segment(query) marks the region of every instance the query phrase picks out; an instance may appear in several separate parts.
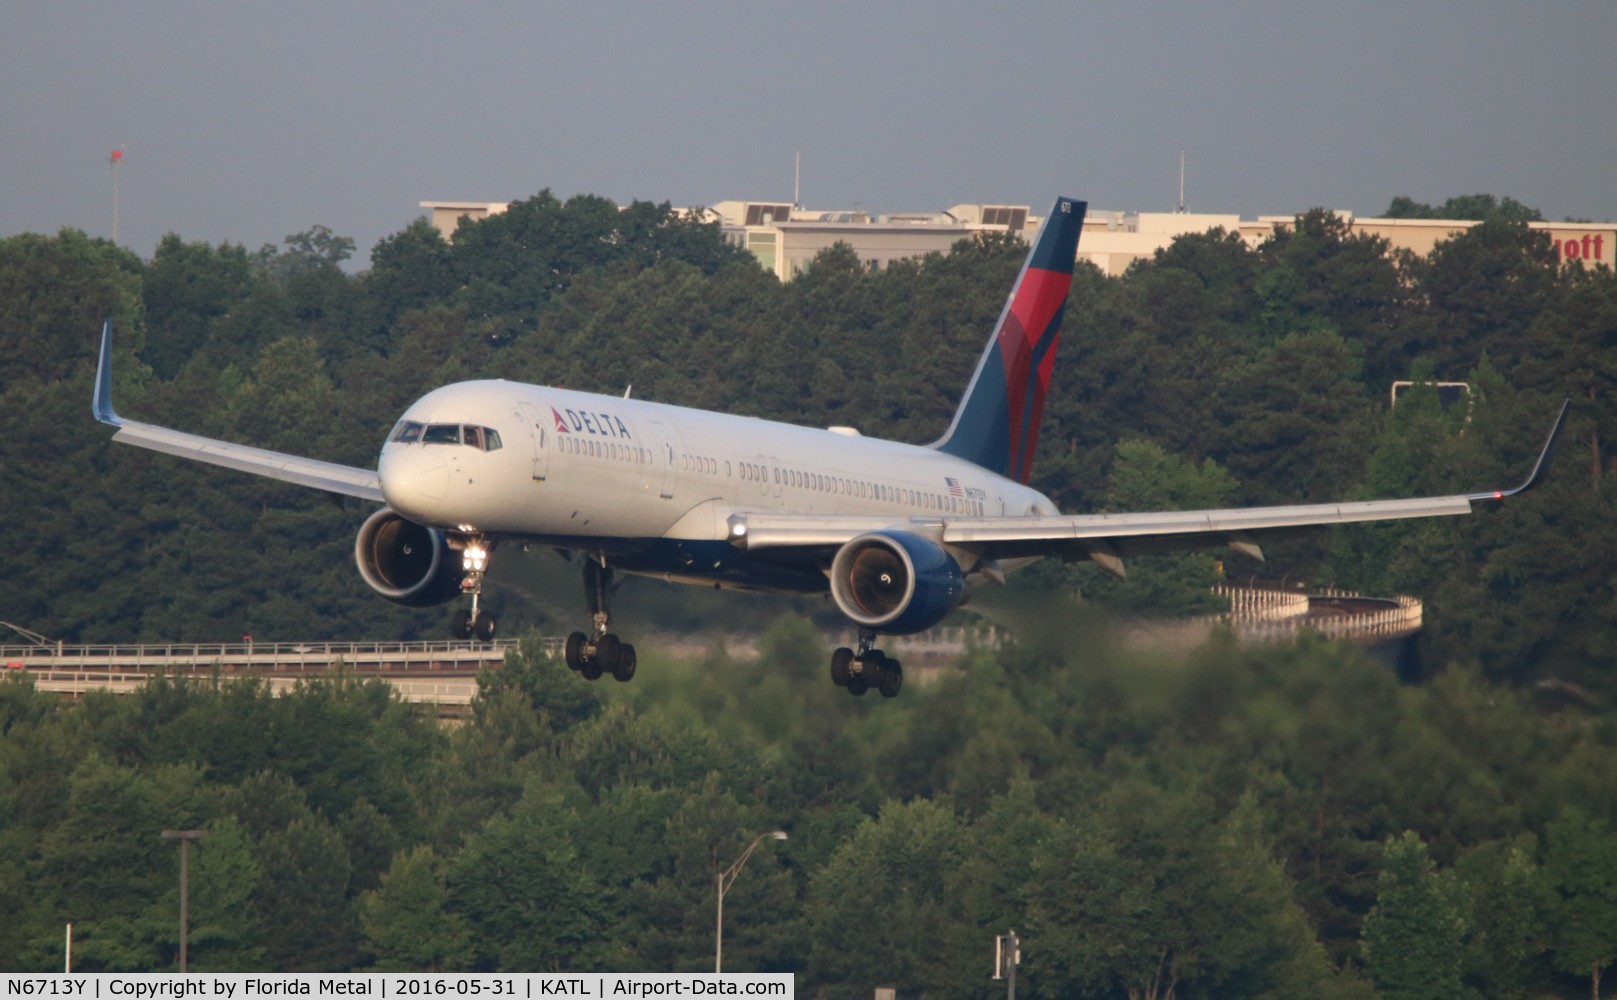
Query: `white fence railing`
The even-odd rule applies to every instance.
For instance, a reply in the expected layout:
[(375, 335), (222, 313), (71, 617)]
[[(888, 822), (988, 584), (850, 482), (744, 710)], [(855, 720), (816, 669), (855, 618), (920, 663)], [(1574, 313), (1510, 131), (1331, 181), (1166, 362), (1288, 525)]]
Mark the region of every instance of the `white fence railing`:
[[(514, 642), (429, 641), (425, 642), (339, 643), (216, 643), (180, 644), (0, 645), (0, 667), (34, 671), (55, 669), (195, 672), (215, 669), (268, 673), (325, 670), (340, 664), (353, 671), (394, 670), (474, 671), (484, 665), (500, 663)], [(559, 641), (550, 640), (548, 646), (560, 647)]]
[(1312, 630), (1334, 638), (1363, 641), (1398, 637), (1418, 631), (1423, 625), (1423, 605), (1418, 599), (1405, 595), (1392, 598), (1366, 598), (1356, 592), (1327, 587), (1310, 595), (1283, 591), (1217, 586), (1213, 592), (1230, 600), (1232, 610), (1211, 620), (1228, 624), (1241, 638), (1259, 641), (1278, 641), (1292, 638), (1302, 630)]
[(1309, 608), (1309, 598), (1307, 594), (1285, 591), (1216, 585), (1212, 588), (1215, 595), (1227, 599), (1230, 603), (1230, 612), (1218, 617), (1233, 620), (1252, 620), (1271, 621), (1282, 620), (1307, 615)]
[[(131, 671), (45, 669), (28, 673), (36, 690), (69, 695), (81, 695), (91, 691), (103, 690), (121, 695), (130, 693), (153, 681), (154, 673), (149, 671)], [(389, 676), (382, 678), (393, 687), (403, 701), (449, 706), (469, 706), (477, 690), (477, 678), (470, 676), (421, 679), (408, 677)], [(272, 676), (263, 679), (273, 694), (280, 695), (307, 681), (302, 677)]]

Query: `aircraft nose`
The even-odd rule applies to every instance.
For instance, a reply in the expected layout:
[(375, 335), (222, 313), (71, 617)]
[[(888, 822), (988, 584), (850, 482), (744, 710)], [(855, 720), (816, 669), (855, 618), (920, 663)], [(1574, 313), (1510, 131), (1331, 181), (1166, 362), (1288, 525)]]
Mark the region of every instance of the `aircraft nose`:
[(445, 461), (432, 451), (421, 447), (401, 447), (385, 450), (377, 465), (382, 494), (391, 508), (408, 518), (429, 519), (442, 503), (447, 493), (449, 474)]

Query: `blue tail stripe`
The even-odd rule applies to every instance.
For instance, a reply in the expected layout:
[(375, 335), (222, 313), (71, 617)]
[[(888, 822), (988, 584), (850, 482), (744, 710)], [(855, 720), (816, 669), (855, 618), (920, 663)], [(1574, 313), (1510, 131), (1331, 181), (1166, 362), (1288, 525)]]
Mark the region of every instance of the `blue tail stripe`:
[(1002, 475), (1010, 475), (1010, 412), (1003, 391), (1007, 378), (1002, 355), (991, 347), (978, 369), (978, 379), (987, 385), (1001, 387), (998, 400), (989, 392), (970, 393), (962, 400), (949, 436), (935, 446), (938, 450), (969, 461)]

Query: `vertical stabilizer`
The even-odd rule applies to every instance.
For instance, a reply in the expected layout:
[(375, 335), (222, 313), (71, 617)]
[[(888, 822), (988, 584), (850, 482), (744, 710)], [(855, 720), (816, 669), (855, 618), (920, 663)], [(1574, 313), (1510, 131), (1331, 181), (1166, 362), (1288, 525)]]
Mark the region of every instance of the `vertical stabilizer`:
[(1085, 202), (1059, 197), (1045, 220), (947, 432), (932, 447), (1023, 483), (1029, 480), (1082, 225), (1087, 206)]

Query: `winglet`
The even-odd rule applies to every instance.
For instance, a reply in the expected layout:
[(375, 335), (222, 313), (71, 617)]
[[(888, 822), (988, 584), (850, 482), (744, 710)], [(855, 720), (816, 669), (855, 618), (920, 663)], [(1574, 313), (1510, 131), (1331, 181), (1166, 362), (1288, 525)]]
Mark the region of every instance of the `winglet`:
[(1488, 491), (1470, 494), (1468, 500), (1500, 500), (1518, 495), (1538, 485), (1544, 478), (1550, 463), (1570, 405), (1569, 397), (1563, 405), (1547, 437), (1539, 455), (1527, 479), (1520, 485), (1513, 489)]
[(93, 414), (98, 421), (115, 426), (121, 426), (123, 421), (114, 410), (111, 397), (111, 351), (112, 325), (109, 317), (104, 323), (93, 400)]

